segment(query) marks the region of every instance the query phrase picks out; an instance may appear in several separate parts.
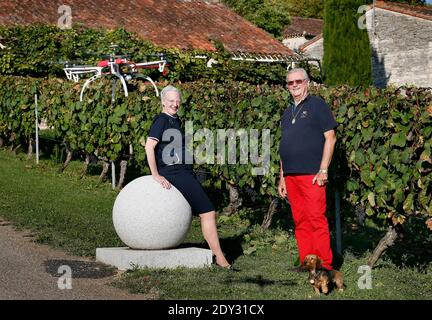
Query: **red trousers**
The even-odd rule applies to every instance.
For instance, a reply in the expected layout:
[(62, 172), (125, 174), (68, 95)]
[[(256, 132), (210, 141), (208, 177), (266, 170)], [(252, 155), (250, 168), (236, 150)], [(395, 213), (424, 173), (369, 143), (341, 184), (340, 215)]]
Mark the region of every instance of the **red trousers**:
[(295, 226), (295, 235), (298, 247), (301, 262), (303, 262), (305, 257), (309, 254), (317, 254), (323, 261), (323, 268), (332, 269), (332, 253), (330, 245), (330, 238), (328, 222), (325, 215), (326, 211), (326, 186), (318, 186), (318, 183), (312, 184), (314, 175), (289, 175), (285, 177), (286, 188)]

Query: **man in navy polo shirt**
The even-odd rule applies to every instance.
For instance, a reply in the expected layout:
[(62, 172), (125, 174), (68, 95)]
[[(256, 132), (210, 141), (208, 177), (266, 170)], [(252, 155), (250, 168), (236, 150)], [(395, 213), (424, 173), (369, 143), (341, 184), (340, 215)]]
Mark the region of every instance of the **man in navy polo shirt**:
[(308, 254), (316, 254), (322, 259), (324, 268), (332, 270), (332, 253), (330, 245), (330, 237), (328, 223), (326, 216), (326, 187), (328, 176), (328, 170), (332, 157), (336, 140), (335, 131), (337, 124), (329, 107), (322, 99), (308, 94), (309, 77), (304, 69), (292, 69), (287, 76), (287, 84), (294, 101), (284, 112), (281, 123), (282, 132), (279, 151), (281, 160), (280, 180), (278, 190), (281, 197), (288, 197), (290, 204), (295, 226), (295, 234), (301, 263)]

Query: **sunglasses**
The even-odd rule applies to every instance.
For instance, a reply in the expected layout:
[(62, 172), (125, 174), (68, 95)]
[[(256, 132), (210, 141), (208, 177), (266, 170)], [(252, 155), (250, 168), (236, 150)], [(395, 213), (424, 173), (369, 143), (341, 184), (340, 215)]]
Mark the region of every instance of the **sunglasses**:
[(306, 79), (301, 79), (297, 80), (289, 81), (287, 82), (288, 86), (293, 86), (294, 84), (298, 85), (302, 84), (305, 80)]

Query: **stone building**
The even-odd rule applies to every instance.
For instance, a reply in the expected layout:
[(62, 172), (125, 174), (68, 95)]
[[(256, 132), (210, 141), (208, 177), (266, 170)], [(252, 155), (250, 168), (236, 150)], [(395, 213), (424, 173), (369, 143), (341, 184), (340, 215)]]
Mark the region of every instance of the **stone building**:
[[(385, 87), (392, 83), (397, 86), (404, 85), (413, 85), (421, 87), (432, 87), (432, 6), (412, 6), (405, 4), (382, 1), (376, 1), (375, 5), (368, 6), (364, 16), (359, 21), (360, 26), (367, 28), (372, 52), (372, 71), (374, 84), (378, 87)], [(324, 41), (322, 33), (303, 43), (296, 48), (291, 47), (308, 58), (316, 58), (322, 62), (324, 50)]]
[(379, 87), (385, 87), (390, 84), (399, 85), (413, 85), (421, 87), (432, 87), (432, 7), (417, 7), (404, 4), (377, 1), (375, 5), (370, 7), (366, 14), (366, 22), (370, 41), (372, 49), (372, 71), (374, 84)]
[(323, 40), (322, 36), (323, 20), (319, 19), (299, 17), (291, 17), (291, 24), (285, 27), (283, 33), (284, 35), (283, 44), (297, 53), (300, 54), (302, 60), (308, 60), (310, 64), (319, 67), (319, 61), (322, 61), (323, 53)]
[(291, 24), (285, 27), (283, 33), (284, 38), (282, 42), (286, 46), (293, 50), (298, 50), (300, 46), (301, 46), (313, 38), (321, 34), (323, 27), (323, 19), (318, 19), (299, 17), (291, 17)]
[(298, 48), (298, 52), (302, 54), (306, 57), (310, 59), (316, 59), (320, 61), (322, 61), (324, 52), (324, 41), (323, 36), (324, 35), (320, 34), (310, 40), (304, 43)]

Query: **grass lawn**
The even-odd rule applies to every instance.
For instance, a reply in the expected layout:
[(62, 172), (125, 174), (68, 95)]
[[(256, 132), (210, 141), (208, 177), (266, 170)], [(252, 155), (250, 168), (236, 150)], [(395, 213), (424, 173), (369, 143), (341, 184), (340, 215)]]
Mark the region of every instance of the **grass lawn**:
[[(261, 299), (265, 300), (316, 299), (328, 300), (343, 299), (394, 299), (399, 300), (410, 299), (432, 300), (431, 236), (418, 244), (406, 239), (387, 252), (372, 271), (371, 289), (360, 289), (358, 283), (364, 273), (359, 273), (359, 268), (366, 263), (371, 250), (385, 231), (371, 223), (354, 231), (344, 222), (343, 244), (344, 252), (339, 259), (340, 269), (345, 276), (346, 290), (342, 292), (332, 292), (327, 296), (315, 296), (307, 280), (307, 274), (286, 271), (296, 261), (297, 253), (288, 209), (284, 207), (276, 215), (271, 229), (263, 233), (258, 226), (264, 214), (258, 210), (244, 209), (237, 216), (219, 218), (219, 230), (223, 249), (239, 271), (228, 271), (217, 268), (164, 270), (143, 269), (126, 272), (114, 285), (136, 293), (153, 293), (160, 299)], [(97, 247), (124, 246), (114, 231), (111, 218), (112, 208), (117, 194), (108, 183), (98, 184), (96, 175), (79, 179), (79, 172), (83, 163), (75, 161), (61, 174), (51, 160), (43, 160), (37, 167), (34, 161), (27, 161), (22, 153), (17, 158), (4, 150), (0, 150), (0, 218), (10, 221), (18, 227), (33, 230), (36, 236), (36, 240), (81, 256), (94, 256)], [(199, 221), (194, 218), (190, 232), (185, 242), (190, 245), (206, 247), (200, 231)]]

